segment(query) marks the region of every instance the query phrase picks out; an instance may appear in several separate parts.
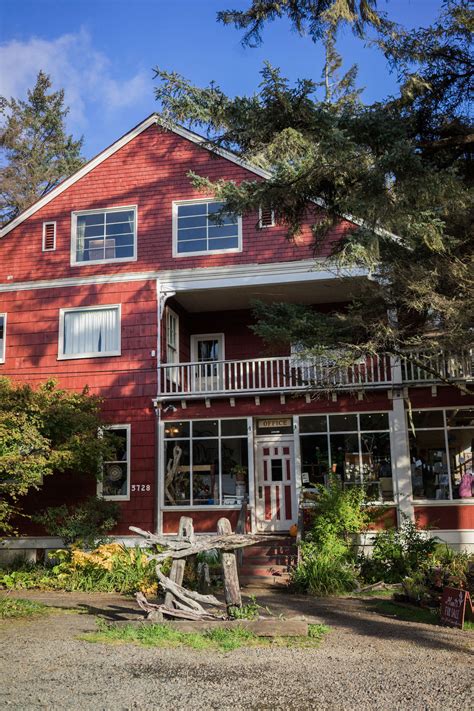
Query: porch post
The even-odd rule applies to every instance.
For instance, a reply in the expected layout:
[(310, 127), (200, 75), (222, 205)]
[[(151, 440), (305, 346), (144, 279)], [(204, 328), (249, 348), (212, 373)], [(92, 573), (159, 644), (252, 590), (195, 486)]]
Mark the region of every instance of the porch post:
[(253, 417), (247, 417), (247, 424), (248, 450), (248, 492), (250, 511), (251, 532), (256, 533), (256, 509), (255, 486), (255, 479), (254, 444), (253, 421)]
[(295, 470), (295, 504), (296, 510), (298, 513), (300, 503), (302, 484), (302, 473), (301, 456), (299, 430), (299, 416), (295, 415), (293, 418), (294, 446)]
[(400, 525), (404, 516), (414, 521), (413, 492), (412, 487), (409, 443), (402, 384), (402, 377), (400, 360), (396, 358), (393, 363), (393, 382), (396, 387), (399, 383), (399, 388), (392, 390), (392, 410), (389, 415), (393, 481), (396, 491), (394, 493), (397, 504), (397, 513), (398, 525)]

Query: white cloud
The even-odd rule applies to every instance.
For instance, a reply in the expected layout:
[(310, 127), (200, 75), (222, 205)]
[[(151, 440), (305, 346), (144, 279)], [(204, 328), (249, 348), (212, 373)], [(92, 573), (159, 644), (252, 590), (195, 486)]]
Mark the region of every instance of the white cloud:
[(95, 49), (88, 31), (82, 30), (77, 33), (63, 35), (50, 41), (34, 37), (24, 42), (13, 40), (0, 46), (0, 96), (20, 98), (26, 96), (26, 91), (34, 85), (37, 74), (40, 69), (50, 75), (55, 89), (62, 87), (65, 91), (65, 102), (70, 108), (69, 127), (81, 132), (87, 125), (91, 106), (101, 111), (111, 112), (132, 107), (149, 99), (151, 104), (153, 90), (150, 71), (139, 70), (133, 76), (125, 78), (115, 78), (111, 61), (104, 53)]

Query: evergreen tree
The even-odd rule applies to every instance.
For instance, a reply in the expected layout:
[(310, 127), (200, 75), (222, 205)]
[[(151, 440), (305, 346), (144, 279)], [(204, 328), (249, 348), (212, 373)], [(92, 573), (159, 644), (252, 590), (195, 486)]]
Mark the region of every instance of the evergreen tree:
[[(166, 117), (206, 129), (210, 143), (238, 152), (241, 157), (271, 171), (268, 181), (250, 180), (238, 185), (221, 181), (213, 184), (203, 177), (191, 175), (193, 182), (228, 202), (229, 209), (243, 213), (256, 210), (261, 205), (274, 208), (277, 220), (287, 225), (290, 240), (298, 232), (309, 211), (313, 218), (316, 255), (329, 229), (345, 215), (354, 215), (359, 225), (334, 247), (332, 259), (343, 275), (346, 267), (365, 266), (371, 277), (352, 296), (346, 311), (325, 315), (304, 307), (287, 304), (259, 305), (257, 330), (271, 345), (299, 342), (314, 354), (327, 347), (347, 354), (344, 358), (384, 351), (397, 355), (406, 349), (445, 349), (459, 354), (471, 345), (474, 319), (473, 242), (471, 229), (472, 199), (469, 153), (470, 122), (464, 108), (463, 86), (471, 66), (465, 62), (466, 39), (473, 16), (465, 0), (448, 3), (435, 27), (406, 32), (380, 32), (378, 42), (397, 71), (401, 82), (400, 94), (368, 107), (341, 92), (318, 96), (319, 85), (311, 80), (299, 80), (294, 87), (274, 67), (264, 67), (259, 92), (250, 97), (229, 98), (214, 84), (201, 90), (175, 74), (157, 70), (160, 84), (156, 92)], [(258, 39), (264, 21), (291, 8), (296, 26), (309, 7), (324, 4), (306, 1), (267, 3), (254, 1), (251, 9), (273, 6), (270, 14), (249, 27)], [(323, 39), (327, 22), (310, 30), (315, 40)], [(457, 90), (445, 78), (455, 76)]]
[(79, 168), (84, 162), (81, 156), (82, 138), (76, 141), (66, 133), (64, 122), (69, 110), (64, 105), (64, 90), (51, 92), (51, 82), (49, 77), (40, 70), (34, 88), (28, 91), (27, 100), (9, 99), (0, 96), (0, 112), (3, 118), (3, 125), (0, 129), (0, 147), (3, 165), (0, 171), (0, 223), (4, 224), (10, 221)]

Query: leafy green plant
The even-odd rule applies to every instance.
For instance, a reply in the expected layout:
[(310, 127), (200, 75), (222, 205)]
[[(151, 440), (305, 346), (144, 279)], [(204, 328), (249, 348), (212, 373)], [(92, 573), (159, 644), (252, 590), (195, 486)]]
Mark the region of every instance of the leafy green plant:
[(361, 555), (359, 559), (361, 574), (366, 582), (371, 583), (382, 581), (389, 583), (395, 583), (399, 582), (419, 569), (434, 553), (439, 542), (437, 538), (428, 536), (426, 531), (419, 528), (415, 522), (405, 518), (399, 529), (389, 529), (378, 533), (375, 539), (371, 555)]
[(233, 619), (246, 619), (253, 620), (258, 618), (260, 613), (259, 612), (262, 607), (258, 604), (255, 596), (251, 595), (248, 602), (239, 607), (235, 606), (229, 609), (229, 616)]
[(51, 610), (47, 606), (40, 603), (24, 599), (6, 597), (1, 599), (0, 600), (0, 619), (15, 619), (19, 618), (30, 617), (47, 614)]
[[(133, 593), (140, 590), (146, 593), (157, 593), (157, 581), (154, 561), (148, 561), (147, 552), (138, 547), (129, 548), (116, 544), (102, 545), (89, 553), (77, 549), (59, 550), (53, 553), (53, 565), (41, 566), (24, 564), (17, 570), (8, 569), (0, 573), (0, 587), (12, 590), (21, 589), (62, 590), (68, 591)], [(166, 565), (162, 567), (166, 575)]]
[(316, 499), (317, 503), (317, 512), (311, 529), (305, 542), (301, 543), (301, 561), (291, 574), (291, 584), (298, 590), (321, 596), (350, 592), (356, 588), (358, 572), (354, 562), (353, 541), (354, 535), (366, 529), (373, 518), (373, 513), (365, 506), (366, 496), (363, 488), (355, 487), (344, 489), (337, 478), (331, 477), (328, 486), (319, 486)]
[(50, 507), (32, 517), (34, 521), (41, 524), (49, 535), (61, 537), (66, 545), (73, 544), (88, 548), (96, 546), (103, 542), (105, 537), (115, 526), (119, 518), (120, 508), (117, 502), (105, 500), (97, 497), (91, 497), (80, 504), (73, 506)]

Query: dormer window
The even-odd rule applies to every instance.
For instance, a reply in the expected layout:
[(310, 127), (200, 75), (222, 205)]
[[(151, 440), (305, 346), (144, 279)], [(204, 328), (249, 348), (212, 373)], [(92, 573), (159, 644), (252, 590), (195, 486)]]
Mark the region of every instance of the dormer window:
[(240, 252), (242, 248), (242, 238), (241, 217), (231, 213), (217, 214), (225, 207), (225, 203), (212, 200), (192, 200), (190, 201), (177, 202), (173, 204), (173, 256), (178, 257), (196, 255), (216, 254), (226, 252)]
[(72, 230), (71, 261), (72, 265), (87, 264), (95, 264), (136, 260), (136, 233), (137, 213), (136, 206), (95, 210), (90, 210), (72, 213)]

